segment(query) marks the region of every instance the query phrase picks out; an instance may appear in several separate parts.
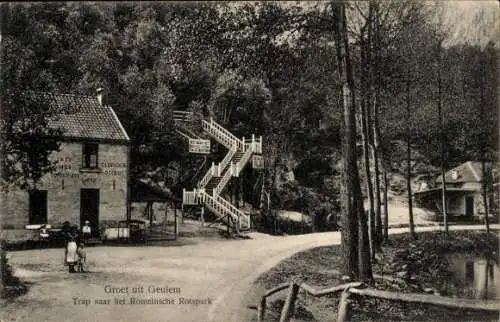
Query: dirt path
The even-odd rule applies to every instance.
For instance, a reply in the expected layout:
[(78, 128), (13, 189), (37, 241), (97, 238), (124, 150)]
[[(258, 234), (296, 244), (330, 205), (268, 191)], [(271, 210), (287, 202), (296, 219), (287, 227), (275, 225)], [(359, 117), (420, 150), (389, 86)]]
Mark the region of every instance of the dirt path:
[[(257, 267), (254, 272), (246, 276), (238, 282), (228, 287), (219, 297), (209, 312), (208, 321), (212, 322), (223, 321), (240, 322), (251, 321), (256, 312), (254, 309), (250, 309), (249, 306), (256, 306), (261, 296), (265, 291), (254, 288), (253, 282), (262, 274), (277, 264), (282, 260), (290, 256), (299, 251), (314, 247), (309, 246), (304, 239), (304, 243), (294, 251), (292, 250), (286, 253), (280, 254), (263, 262), (261, 266)], [(451, 226), (449, 230), (471, 230), (484, 229), (484, 226), (472, 225), (461, 225), (459, 226)], [(416, 227), (417, 232), (440, 230), (444, 228), (434, 226), (432, 227)], [(331, 233), (332, 244), (340, 244), (340, 232)], [(389, 234), (397, 234), (407, 232), (409, 228), (395, 228), (389, 230)], [(500, 224), (491, 225), (491, 229), (500, 229)]]
[[(313, 247), (335, 242), (331, 233), (305, 236), (285, 237), (273, 237), (256, 233), (256, 238), (251, 240), (223, 240), (209, 239), (200, 244), (175, 247), (156, 246), (142, 247), (97, 247), (88, 249), (89, 265), (90, 273), (78, 274), (69, 274), (62, 264), (64, 252), (60, 249), (51, 249), (10, 252), (10, 262), (15, 270), (15, 274), (31, 284), (28, 293), (8, 303), (1, 303), (3, 308), (0, 317), (1, 321), (184, 321), (206, 321), (209, 312), (215, 303), (224, 304), (219, 294), (226, 294), (232, 285), (238, 284), (244, 278), (250, 275), (268, 259), (277, 257), (275, 263), (290, 254), (307, 246)], [(163, 304), (131, 304), (131, 298), (161, 300)], [(135, 286), (139, 292), (142, 285), (143, 293), (132, 293)], [(115, 293), (108, 293), (110, 287), (116, 288)], [(125, 301), (125, 304), (115, 303), (115, 299)]]
[[(31, 283), (29, 292), (10, 302), (1, 303), (0, 320), (5, 321), (195, 321), (242, 321), (255, 312), (245, 308), (249, 304), (254, 304), (255, 295), (248, 294), (252, 283), (259, 275), (294, 253), (306, 249), (340, 242), (340, 233), (335, 232), (296, 236), (278, 237), (256, 234), (254, 239), (230, 241), (209, 239), (199, 244), (174, 247), (157, 246), (141, 247), (103, 247), (89, 248), (88, 274), (69, 274), (62, 265), (62, 249), (53, 249), (10, 252), (10, 262), (15, 269), (16, 275)], [(157, 304), (134, 304), (132, 298), (144, 301), (156, 301)]]

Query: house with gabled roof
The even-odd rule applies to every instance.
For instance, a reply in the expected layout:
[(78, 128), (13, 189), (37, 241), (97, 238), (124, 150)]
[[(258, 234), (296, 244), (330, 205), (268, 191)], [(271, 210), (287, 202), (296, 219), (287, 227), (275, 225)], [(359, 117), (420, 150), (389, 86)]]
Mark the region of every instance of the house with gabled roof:
[(89, 221), (94, 235), (98, 236), (101, 221), (117, 221), (127, 219), (129, 199), (129, 145), (130, 139), (112, 107), (104, 103), (102, 91), (98, 90), (97, 96), (86, 96), (67, 94), (41, 93), (31, 93), (58, 112), (48, 122), (49, 126), (62, 130), (60, 150), (51, 154), (50, 159), (57, 161), (55, 170), (44, 175), (37, 185), (37, 190), (29, 192), (19, 189), (12, 189), (2, 195), (2, 238), (10, 242), (30, 239), (30, 228), (43, 224), (49, 225), (53, 228), (60, 227), (66, 220), (72, 225), (82, 226), (85, 221)]
[[(483, 200), (482, 190), (483, 178), (481, 163), (474, 161), (468, 161), (450, 170), (445, 173), (445, 179), (447, 211), (449, 215), (471, 219), (484, 216), (485, 212), (485, 206)], [(435, 211), (438, 214), (442, 214), (442, 191), (443, 183), (442, 176), (438, 175), (435, 180), (434, 185), (428, 186), (414, 193), (415, 198), (417, 203), (420, 207)], [(489, 195), (490, 213), (493, 205)]]

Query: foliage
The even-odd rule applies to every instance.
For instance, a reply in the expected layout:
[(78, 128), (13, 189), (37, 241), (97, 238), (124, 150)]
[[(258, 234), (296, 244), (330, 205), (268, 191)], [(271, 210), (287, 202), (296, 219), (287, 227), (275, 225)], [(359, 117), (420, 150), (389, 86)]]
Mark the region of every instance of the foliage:
[(7, 253), (4, 248), (3, 241), (0, 241), (2, 244), (0, 248), (0, 284), (1, 282), (0, 288), (1, 292), (0, 296), (3, 298), (10, 298), (14, 297), (19, 296), (27, 292), (27, 287), (18, 277), (14, 276), (11, 265), (8, 262)]
[[(404, 256), (405, 260), (411, 258), (409, 263), (419, 261), (424, 262), (431, 261), (431, 257), (424, 258), (442, 247), (447, 251), (471, 251), (478, 255), (483, 254), (482, 248), (497, 251), (498, 243), (498, 235), (471, 231), (450, 231), (449, 236), (446, 240), (441, 232), (428, 232), (418, 233), (419, 238), (416, 242), (408, 233), (393, 235), (383, 246), (384, 261), (374, 266), (374, 273), (388, 277), (398, 277), (386, 275), (398, 272), (401, 265), (408, 264), (399, 261), (405, 253), (413, 255)], [(340, 245), (319, 247), (298, 253), (284, 260), (270, 270), (262, 274), (255, 283), (258, 289), (271, 289), (282, 283), (288, 282), (292, 279), (299, 283), (306, 283), (317, 288), (326, 288), (345, 283), (341, 278), (342, 263), (343, 259)], [(431, 305), (421, 305), (413, 303), (400, 303), (378, 299), (366, 299), (354, 300), (352, 309), (353, 313), (352, 319), (363, 321), (415, 321), (420, 319), (424, 316), (428, 319), (440, 321), (447, 320), (472, 320), (491, 321), (496, 319), (498, 314), (478, 311), (450, 309)], [(373, 287), (382, 290), (408, 293), (423, 292), (421, 288), (415, 287), (412, 283), (423, 282), (425, 278), (432, 281), (432, 285), (440, 284), (442, 280), (439, 275), (430, 276), (428, 267), (422, 266), (423, 270), (415, 271), (416, 277), (408, 283), (378, 279)], [(304, 299), (305, 310), (315, 313), (313, 321), (322, 321), (330, 319), (337, 314), (338, 304), (338, 298), (325, 297), (312, 300), (303, 298), (299, 295), (298, 300)], [(273, 303), (271, 298), (265, 316), (279, 316), (283, 302)], [(397, 265), (397, 269), (388, 270), (384, 265), (392, 263), (392, 258)], [(318, 312), (327, 312), (326, 316), (320, 316)], [(436, 246), (436, 239), (438, 244), (443, 246)], [(409, 247), (412, 243), (416, 247)], [(442, 268), (446, 269), (444, 264)]]
[[(26, 106), (25, 98), (7, 105), (5, 90), (21, 92), (28, 89), (93, 95), (96, 87), (106, 88), (108, 102), (116, 111), (131, 138), (131, 173), (134, 178), (151, 177), (177, 191), (195, 182), (193, 176), (213, 160), (187, 154), (186, 141), (177, 135), (171, 116), (173, 110), (195, 110), (198, 118), (212, 116), (239, 136), (263, 135), (266, 169), (262, 172), (266, 191), (270, 192), (276, 207), (279, 193), (277, 182), (282, 172), (292, 163), (299, 184), (337, 200), (340, 190), (339, 173), (342, 109), (334, 35), (337, 16), (328, 2), (316, 2), (299, 4), (262, 2), (237, 4), (217, 3), (143, 3), (34, 3), (28, 4), (12, 3), (2, 5), (1, 95), (4, 121), (12, 111), (12, 122), (2, 124), (2, 134), (11, 139), (1, 143), (3, 156), (23, 149), (41, 157), (39, 169), (19, 172), (13, 168), (16, 163), (30, 164), (29, 157), (23, 152), (14, 157), (15, 161), (3, 160), (3, 180), (30, 185), (52, 167), (45, 157), (57, 149), (57, 142), (22, 143), (26, 130), (36, 125), (37, 134), (52, 136), (45, 123), (52, 112), (37, 102), (22, 110), (15, 106)], [(412, 72), (412, 103), (411, 133), (414, 145), (426, 158), (425, 163), (439, 164), (438, 144), (439, 132), (435, 110), (436, 46), (441, 35), (432, 19), (431, 8), (416, 2), (383, 2), (376, 7), (377, 37), (373, 45), (375, 88), (380, 97), (381, 148), (390, 151), (390, 144), (407, 135), (402, 106), (405, 98), (403, 74), (410, 68)], [(498, 50), (494, 43), (481, 47), (466, 44), (443, 48), (442, 71), (444, 91), (443, 109), (445, 114), (444, 129), (449, 166), (479, 157), (482, 147), (487, 147), (490, 159), (494, 159), (498, 139), (497, 96), (498, 74), (496, 65)], [(352, 3), (347, 6), (357, 98), (366, 71), (360, 56), (362, 44), (366, 44), (369, 3)], [(403, 154), (386, 152), (383, 157), (399, 164), (404, 158)], [(29, 116), (23, 129), (16, 129), (12, 124)], [(485, 107), (486, 121), (479, 113), (481, 106)], [(257, 179), (248, 175), (251, 187)], [(13, 113), (23, 110), (24, 116)], [(317, 129), (321, 121), (325, 128)]]
[(36, 45), (32, 45), (24, 47), (19, 40), (7, 35), (3, 40), (2, 49), (0, 56), (2, 75), (0, 79), (0, 97), (2, 108), (2, 121), (0, 125), (0, 132), (2, 136), (0, 144), (0, 151), (4, 157), (1, 158), (1, 183), (2, 189), (8, 189), (12, 186), (17, 186), (27, 190), (36, 189), (36, 185), (45, 173), (53, 169), (55, 162), (49, 158), (50, 153), (59, 149), (58, 137), (61, 133), (59, 129), (50, 127), (48, 123), (51, 117), (57, 112), (45, 101), (32, 91), (49, 90), (55, 87), (53, 76), (37, 68), (37, 60), (41, 59), (36, 54)]

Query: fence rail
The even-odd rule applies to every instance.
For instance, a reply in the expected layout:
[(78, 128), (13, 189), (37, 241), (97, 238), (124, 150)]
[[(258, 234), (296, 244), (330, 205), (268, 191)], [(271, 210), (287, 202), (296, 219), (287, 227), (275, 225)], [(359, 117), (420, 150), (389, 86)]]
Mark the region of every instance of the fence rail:
[(279, 322), (288, 322), (292, 318), (294, 311), (295, 303), (300, 289), (315, 297), (320, 297), (328, 295), (333, 295), (342, 292), (339, 304), (337, 319), (338, 322), (348, 321), (350, 316), (350, 298), (353, 294), (357, 297), (368, 297), (388, 300), (400, 302), (426, 304), (451, 308), (477, 310), (497, 312), (500, 310), (500, 303), (495, 300), (480, 300), (449, 298), (440, 296), (414, 293), (406, 293), (383, 291), (374, 289), (366, 288), (362, 282), (353, 282), (323, 289), (317, 290), (313, 287), (305, 283), (299, 284), (292, 282), (281, 284), (268, 291), (262, 296), (257, 308), (257, 313), (258, 321), (264, 321), (267, 298), (272, 295), (285, 289), (289, 290), (286, 300), (281, 312), (280, 318)]

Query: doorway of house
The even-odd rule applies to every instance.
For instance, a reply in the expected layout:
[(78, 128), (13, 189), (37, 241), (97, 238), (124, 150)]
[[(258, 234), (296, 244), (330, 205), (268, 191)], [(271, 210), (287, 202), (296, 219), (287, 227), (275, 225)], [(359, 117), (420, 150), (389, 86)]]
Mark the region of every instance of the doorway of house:
[(472, 219), (474, 214), (474, 197), (472, 196), (467, 196), (465, 197), (466, 207), (466, 217)]
[(99, 236), (99, 189), (81, 189), (80, 196), (81, 203), (80, 216), (80, 226), (81, 228), (84, 224), (87, 219), (90, 223), (93, 238)]
[(29, 193), (29, 224), (47, 224), (47, 190), (34, 190)]

